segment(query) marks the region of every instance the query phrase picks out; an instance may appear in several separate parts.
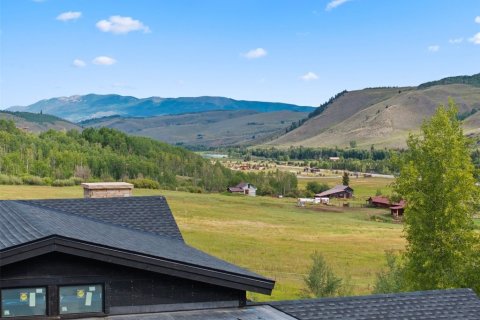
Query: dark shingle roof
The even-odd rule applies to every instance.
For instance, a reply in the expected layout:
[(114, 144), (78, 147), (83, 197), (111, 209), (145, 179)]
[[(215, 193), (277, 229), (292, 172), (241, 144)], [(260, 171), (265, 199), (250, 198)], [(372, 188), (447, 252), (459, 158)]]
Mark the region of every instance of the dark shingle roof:
[(332, 195), (337, 193), (346, 191), (347, 189), (354, 190), (348, 186), (342, 185), (338, 185), (328, 190), (321, 193), (314, 195), (317, 197), (322, 197)]
[(71, 199), (29, 200), (19, 201), (27, 204), (78, 215), (90, 218), (104, 222), (142, 231), (148, 232), (176, 239), (183, 240), (181, 233), (175, 221), (165, 198), (161, 196), (153, 196), (149, 197), (104, 198), (98, 199)]
[[(164, 312), (158, 313), (125, 315), (109, 316), (104, 319), (109, 320), (294, 320), (296, 319), (280, 311), (268, 306), (250, 306), (252, 307), (238, 308), (204, 309), (187, 311)], [(93, 317), (87, 320), (95, 320)]]
[(270, 305), (300, 320), (333, 320), (337, 319), (364, 320), (374, 319), (407, 320), (413, 319), (420, 320), (453, 319), (480, 320), (480, 300), (471, 289), (452, 289), (450, 290), (440, 290), (393, 294), (389, 294), (354, 297), (331, 298), (273, 302)]
[[(111, 248), (128, 253), (134, 253), (133, 257), (140, 255), (171, 261), (199, 269), (225, 273), (256, 280), (273, 287), (273, 281), (254, 273), (209, 255), (185, 244), (183, 240), (171, 238), (169, 233), (165, 236), (148, 232), (132, 229), (116, 224), (98, 220), (99, 215), (92, 218), (82, 214), (76, 214), (53, 210), (38, 206), (38, 202), (28, 201), (0, 201), (0, 254), (4, 251), (32, 242), (55, 236), (61, 237), (95, 245), (105, 248)], [(127, 204), (127, 199), (138, 204), (135, 198), (120, 198), (118, 203), (110, 202), (111, 206), (110, 210), (111, 214), (116, 213), (115, 209), (122, 211)], [(93, 209), (95, 201), (105, 205), (105, 199), (90, 199), (87, 204)], [(67, 207), (72, 211), (75, 203), (80, 203), (80, 200), (73, 200)], [(150, 199), (147, 204), (155, 203), (155, 199)]]

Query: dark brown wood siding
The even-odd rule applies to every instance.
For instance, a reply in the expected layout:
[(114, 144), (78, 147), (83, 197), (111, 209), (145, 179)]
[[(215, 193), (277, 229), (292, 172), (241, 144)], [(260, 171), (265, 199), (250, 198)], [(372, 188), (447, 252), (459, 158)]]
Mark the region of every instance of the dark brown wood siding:
[[(228, 302), (236, 306), (245, 304), (245, 291), (233, 289), (151, 272), (117, 265), (60, 253), (50, 253), (42, 256), (11, 264), (0, 268), (0, 287), (44, 286), (49, 288), (50, 300), (58, 299), (56, 292), (59, 285), (78, 284), (103, 284), (105, 295), (105, 313), (129, 313), (130, 308), (134, 312), (146, 312), (154, 310), (162, 310), (162, 306), (167, 306), (163, 310), (188, 309), (189, 305), (211, 305)], [(54, 315), (58, 313), (56, 301), (51, 301), (49, 314)]]

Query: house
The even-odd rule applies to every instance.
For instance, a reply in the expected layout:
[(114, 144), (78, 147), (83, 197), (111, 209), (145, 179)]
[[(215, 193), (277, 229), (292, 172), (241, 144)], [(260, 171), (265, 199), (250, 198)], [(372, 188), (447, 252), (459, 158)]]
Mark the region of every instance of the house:
[(455, 289), (369, 296), (253, 303), (246, 300), (246, 291), (268, 294), (272, 292), (275, 281), (209, 255), (186, 244), (164, 197), (148, 197), (95, 198), (73, 199), (0, 201), (0, 319), (80, 319), (105, 318), (109, 320), (200, 320), (263, 319), (267, 320), (380, 319), (477, 319), (480, 312), (480, 300), (471, 289)]
[(348, 186), (340, 185), (338, 185), (328, 190), (318, 194), (315, 194), (315, 198), (322, 198), (326, 197), (331, 198), (344, 198), (348, 199), (353, 197), (353, 194), (354, 190)]
[(392, 205), (389, 198), (385, 196), (380, 196), (382, 195), (378, 196), (370, 197), (367, 201), (369, 205), (375, 207), (388, 208)]
[(204, 308), (237, 307), (246, 305), (246, 291), (270, 294), (274, 286), (274, 281), (209, 255), (191, 247), (185, 243), (165, 198), (157, 197), (94, 198), (55, 200), (0, 201), (0, 263), (1, 317), (38, 316), (44, 318), (117, 315)]
[(392, 206), (389, 207), (391, 211), (391, 215), (396, 219), (400, 216), (403, 216), (405, 207), (406, 205), (406, 201), (402, 200), (401, 200), (397, 203), (393, 203)]
[(242, 182), (236, 185), (237, 186), (227, 188), (227, 191), (233, 193), (238, 193), (251, 196), (256, 196), (256, 192), (257, 188), (253, 186), (253, 185), (249, 183)]

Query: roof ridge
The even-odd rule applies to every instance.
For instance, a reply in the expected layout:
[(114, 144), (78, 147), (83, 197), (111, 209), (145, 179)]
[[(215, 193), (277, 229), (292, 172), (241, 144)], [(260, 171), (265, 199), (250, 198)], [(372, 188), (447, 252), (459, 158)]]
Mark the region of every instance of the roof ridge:
[[(89, 221), (100, 224), (107, 225), (112, 227), (130, 231), (135, 232), (146, 235), (153, 236), (161, 238), (168, 240), (177, 241), (182, 243), (186, 243), (183, 240), (177, 239), (159, 234), (138, 229), (130, 228), (126, 226), (118, 224), (111, 223), (98, 219), (93, 218), (78, 214), (76, 214), (60, 210), (42, 206), (32, 203), (28, 203), (28, 200), (14, 200), (11, 202), (15, 202), (19, 204), (34, 207), (40, 210), (49, 211), (60, 214), (73, 217), (80, 219)], [(52, 198), (48, 200), (53, 200)]]
[(440, 293), (450, 293), (459, 292), (470, 293), (476, 295), (472, 289), (468, 288), (452, 288), (450, 289), (440, 289), (419, 291), (407, 292), (392, 293), (380, 294), (369, 295), (355, 296), (337, 297), (319, 298), (292, 300), (271, 301), (267, 301), (259, 304), (268, 304), (273, 306), (278, 305), (284, 305), (305, 303), (326, 302), (334, 301), (351, 300), (371, 300), (381, 298), (388, 298), (411, 297), (420, 296), (418, 295), (427, 296), (434, 296)]

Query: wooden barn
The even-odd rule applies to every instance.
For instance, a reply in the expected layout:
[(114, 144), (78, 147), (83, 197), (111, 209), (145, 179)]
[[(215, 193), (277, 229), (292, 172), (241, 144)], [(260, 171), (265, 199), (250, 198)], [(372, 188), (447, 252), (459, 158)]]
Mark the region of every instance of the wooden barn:
[(326, 198), (324, 197), (333, 198), (343, 198), (348, 199), (353, 197), (353, 194), (354, 190), (348, 186), (342, 185), (338, 185), (328, 190), (318, 194), (315, 194), (315, 198)]
[(370, 206), (384, 208), (390, 208), (392, 204), (391, 203), (389, 198), (385, 196), (373, 196), (375, 197), (370, 197), (367, 201)]

